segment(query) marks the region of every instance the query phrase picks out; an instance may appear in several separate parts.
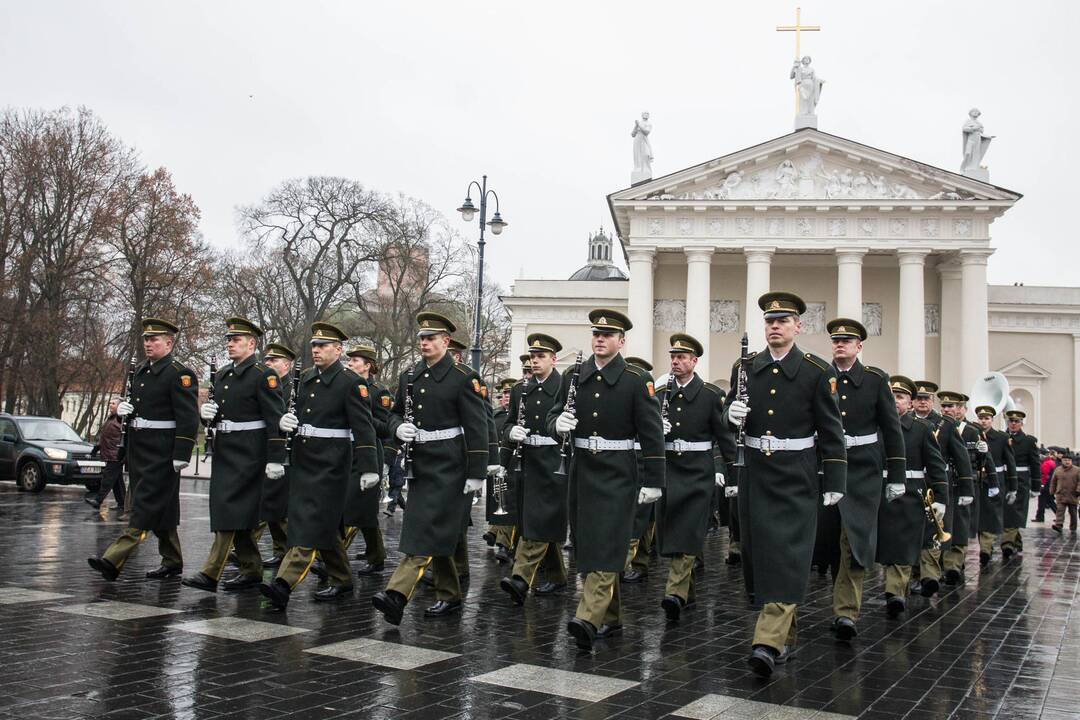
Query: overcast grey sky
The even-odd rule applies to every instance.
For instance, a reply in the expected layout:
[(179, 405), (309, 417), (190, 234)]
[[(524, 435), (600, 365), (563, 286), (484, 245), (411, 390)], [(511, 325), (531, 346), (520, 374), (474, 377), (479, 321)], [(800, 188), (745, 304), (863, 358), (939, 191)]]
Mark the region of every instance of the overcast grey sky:
[[(89, 106), (151, 166), (166, 166), (202, 209), (204, 234), (217, 246), (237, 244), (234, 208), (258, 199), (283, 178), (316, 174), (350, 176), (375, 189), (417, 196), (447, 213), (470, 239), (476, 232), (454, 213), (469, 181), (487, 172), (511, 227), (487, 247), (495, 278), (506, 286), (517, 276), (563, 278), (585, 262), (587, 232), (612, 225), (604, 196), (627, 185), (632, 164), (630, 128), (642, 109), (652, 112), (655, 175), (662, 175), (792, 131), (793, 93), (787, 75), (794, 53), (793, 36), (773, 29), (794, 20), (795, 2), (470, 2), (191, 1), (173, 2), (27, 0), (0, 5), (0, 63), (4, 103), (21, 107)], [(1069, 135), (1077, 108), (1075, 41), (1080, 2), (863, 2), (802, 1), (803, 23), (823, 25), (822, 33), (805, 34), (803, 46), (826, 81), (819, 110), (819, 129), (948, 169), (959, 168), (962, 124), (970, 107), (980, 107), (987, 133), (997, 136), (986, 157), (993, 183), (1025, 194), (1017, 206), (991, 228), (997, 251), (990, 261), (991, 282), (1077, 285), (1077, 139)]]

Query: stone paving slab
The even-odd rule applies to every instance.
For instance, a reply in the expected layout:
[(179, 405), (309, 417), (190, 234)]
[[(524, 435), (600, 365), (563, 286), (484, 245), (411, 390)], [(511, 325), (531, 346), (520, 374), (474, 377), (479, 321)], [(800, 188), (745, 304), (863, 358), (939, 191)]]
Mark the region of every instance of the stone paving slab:
[(62, 613), (120, 621), (181, 614), (182, 610), (172, 609), (133, 603), (104, 600), (104, 601), (55, 607), (49, 609)]
[(459, 654), (364, 638), (359, 638), (307, 649), (307, 653), (350, 660), (402, 670), (412, 670), (428, 665), (459, 657)]
[(267, 622), (258, 621), (234, 617), (223, 617), (215, 619), (183, 623), (172, 625), (170, 629), (221, 638), (246, 642), (253, 642), (290, 636), (309, 632), (308, 629)]

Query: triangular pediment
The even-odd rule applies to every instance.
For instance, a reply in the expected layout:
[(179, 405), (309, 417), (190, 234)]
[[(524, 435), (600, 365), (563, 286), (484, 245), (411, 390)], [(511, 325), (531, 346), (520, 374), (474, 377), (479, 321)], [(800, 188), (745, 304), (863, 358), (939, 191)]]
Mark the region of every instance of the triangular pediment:
[(1050, 373), (1036, 364), (1024, 358), (1020, 358), (997, 370), (1003, 375), (1018, 378), (1033, 378), (1044, 379), (1050, 377)]
[(681, 202), (733, 202), (820, 201), (826, 204), (859, 202), (864, 205), (887, 204), (896, 201), (920, 201), (954, 203), (1016, 202), (1022, 195), (997, 186), (812, 129), (806, 129), (658, 178), (643, 182), (609, 196), (612, 205), (648, 201)]

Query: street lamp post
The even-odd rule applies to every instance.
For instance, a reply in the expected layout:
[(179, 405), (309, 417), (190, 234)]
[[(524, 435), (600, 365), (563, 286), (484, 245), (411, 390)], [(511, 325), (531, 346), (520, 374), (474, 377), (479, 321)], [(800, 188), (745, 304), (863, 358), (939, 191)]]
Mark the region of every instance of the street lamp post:
[[(467, 196), (458, 211), (462, 214), (463, 220), (467, 222), (472, 220), (477, 211), (471, 199), (471, 190), (474, 185), (480, 192), (478, 256), (479, 263), (478, 268), (477, 293), (474, 323), (473, 344), (471, 350), (471, 365), (477, 373), (481, 373), (481, 344), (480, 329), (482, 308), (485, 236), (485, 225), (489, 226), (494, 235), (499, 235), (507, 225), (500, 215), (498, 197), (494, 190), (488, 190), (486, 184), (487, 176), (483, 174), (481, 183), (472, 181), (467, 188)], [(496, 205), (494, 215), (489, 223), (486, 219), (488, 194), (494, 197)]]

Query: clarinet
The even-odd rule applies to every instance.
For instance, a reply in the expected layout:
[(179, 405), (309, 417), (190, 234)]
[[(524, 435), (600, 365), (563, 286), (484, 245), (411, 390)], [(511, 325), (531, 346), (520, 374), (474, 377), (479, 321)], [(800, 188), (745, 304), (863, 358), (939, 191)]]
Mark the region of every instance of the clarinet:
[[(409, 442), (403, 442), (400, 451), (403, 458), (403, 466), (404, 476), (407, 481), (414, 480), (413, 469), (413, 462), (412, 457), (413, 443)], [(403, 420), (404, 423), (414, 424), (413, 403), (413, 384), (411, 375), (406, 386)]]
[[(213, 447), (215, 436), (216, 416), (210, 420), (206, 421), (205, 440), (204, 457), (213, 455)], [(215, 388), (217, 372), (216, 356), (211, 356), (209, 364), (209, 386), (207, 400), (210, 404), (215, 402)]]
[[(121, 462), (125, 459), (128, 434), (128, 422), (130, 414), (120, 419), (121, 427), (121, 434), (118, 446), (118, 457)], [(131, 396), (137, 364), (137, 358), (133, 355), (131, 358), (124, 388), (124, 398), (125, 400)]]
[(669, 404), (672, 387), (673, 376), (669, 371), (668, 375), (663, 399), (661, 405), (661, 417), (663, 422), (669, 422)]
[[(301, 374), (300, 362), (294, 361), (291, 377), (289, 402), (286, 411), (295, 415), (296, 405), (296, 399), (299, 393)], [(296, 432), (295, 430), (286, 434), (285, 454), (286, 456), (286, 465), (291, 465), (291, 460), (292, 442)]]
[[(741, 338), (739, 367), (737, 378), (737, 386), (735, 392), (735, 399), (747, 403), (749, 399), (747, 383), (748, 337), (746, 333)], [(745, 421), (739, 426), (736, 436), (736, 457), (733, 467), (745, 467)]]
[[(522, 382), (522, 389), (520, 393), (518, 410), (517, 427), (525, 427), (525, 415), (526, 411), (525, 396), (525, 385), (526, 379), (523, 375)], [(518, 443), (514, 449), (512, 471), (516, 473), (521, 473), (522, 469), (522, 447), (524, 441)]]
[[(580, 378), (580, 372), (582, 360), (582, 352), (578, 350), (571, 372), (573, 380), (568, 390), (566, 401), (563, 410), (576, 415), (576, 396)], [(564, 438), (562, 443), (560, 464), (555, 474), (561, 476), (567, 476), (569, 466), (573, 451), (573, 433), (568, 433)]]

